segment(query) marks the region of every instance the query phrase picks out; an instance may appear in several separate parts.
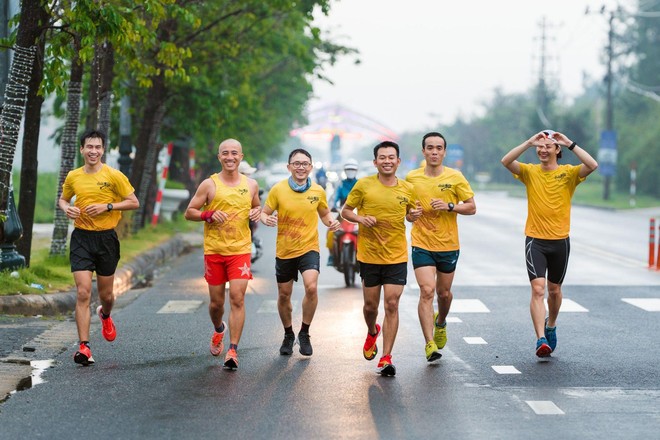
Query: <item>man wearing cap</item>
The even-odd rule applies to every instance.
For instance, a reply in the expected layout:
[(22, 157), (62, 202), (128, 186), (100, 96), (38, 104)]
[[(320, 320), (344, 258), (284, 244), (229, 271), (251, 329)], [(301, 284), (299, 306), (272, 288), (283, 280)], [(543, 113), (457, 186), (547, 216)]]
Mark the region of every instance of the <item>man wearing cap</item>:
[[(329, 204), (332, 209), (340, 209), (345, 202), (348, 195), (357, 181), (358, 163), (355, 159), (348, 159), (343, 167), (346, 178), (342, 180), (340, 184), (337, 188), (332, 197)], [(329, 251), (327, 266), (333, 266), (334, 262), (333, 254), (334, 238), (334, 232), (329, 230), (326, 239), (326, 246)]]
[[(557, 342), (556, 323), (562, 300), (561, 286), (566, 272), (570, 250), (569, 238), (571, 199), (578, 184), (585, 180), (587, 176), (597, 169), (598, 165), (595, 159), (563, 134), (549, 129), (538, 133), (510, 151), (502, 158), (501, 163), (519, 180), (526, 186), (528, 202), (528, 213), (525, 230), (525, 254), (528, 274), (531, 285), (530, 311), (537, 339), (536, 352), (537, 357), (547, 357), (555, 350)], [(580, 159), (581, 165), (559, 165), (557, 160), (562, 157), (562, 147), (566, 147)], [(517, 159), (532, 145), (536, 151), (540, 164), (519, 163)], [(546, 277), (548, 293), (548, 315), (546, 319), (544, 302), (546, 283)]]

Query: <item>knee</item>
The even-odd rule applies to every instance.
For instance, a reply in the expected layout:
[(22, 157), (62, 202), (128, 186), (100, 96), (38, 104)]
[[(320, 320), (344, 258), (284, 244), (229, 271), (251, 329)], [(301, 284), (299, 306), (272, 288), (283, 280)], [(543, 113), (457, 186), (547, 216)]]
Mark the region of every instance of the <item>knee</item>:
[(86, 286), (79, 286), (77, 289), (77, 301), (80, 303), (89, 303), (91, 299), (91, 288), (90, 288)]
[(537, 298), (544, 298), (545, 294), (545, 286), (532, 286), (532, 297)]
[(422, 285), (421, 287), (420, 285), (420, 300), (424, 302), (432, 301), (435, 293), (435, 289), (431, 286), (426, 285)]
[(369, 301), (365, 301), (363, 308), (364, 312), (370, 314), (377, 314), (378, 310), (378, 306), (376, 303)]
[(224, 305), (223, 302), (215, 300), (211, 300), (209, 304), (209, 309), (213, 311), (218, 311), (222, 310)]
[(445, 300), (450, 298), (451, 296), (451, 291), (448, 289), (440, 289), (442, 290), (438, 290), (438, 298), (442, 300)]
[(316, 285), (305, 290), (305, 295), (310, 298), (316, 298), (317, 296), (318, 291)]
[(396, 313), (398, 310), (398, 298), (392, 298), (394, 299), (389, 299), (384, 302), (384, 309), (387, 314)]
[(561, 287), (560, 285), (557, 285), (553, 286), (548, 286), (548, 295), (551, 297), (556, 297), (561, 296)]
[(237, 297), (232, 297), (230, 300), (230, 305), (232, 309), (242, 309), (244, 306), (244, 299), (241, 295)]

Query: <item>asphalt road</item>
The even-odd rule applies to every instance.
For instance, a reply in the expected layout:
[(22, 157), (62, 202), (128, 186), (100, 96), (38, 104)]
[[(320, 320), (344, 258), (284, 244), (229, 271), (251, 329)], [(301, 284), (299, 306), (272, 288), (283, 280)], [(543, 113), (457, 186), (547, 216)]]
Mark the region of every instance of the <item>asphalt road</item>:
[[(311, 329), (314, 356), (281, 357), (277, 352), (283, 335), (276, 308), (272, 245), (253, 267), (255, 277), (246, 296), (247, 319), (239, 350), (239, 371), (229, 372), (207, 351), (211, 328), (207, 311), (208, 297), (202, 274), (201, 250), (182, 257), (163, 270), (151, 288), (134, 291), (120, 299), (114, 314), (120, 336), (112, 344), (102, 340), (98, 319), (93, 319), (92, 344), (96, 365), (82, 368), (71, 361), (76, 346), (70, 332), (73, 321), (60, 322), (60, 333), (69, 336), (68, 351), (53, 356), (55, 367), (46, 369), (40, 377), (44, 382), (14, 394), (0, 406), (0, 438), (67, 438), (87, 435), (102, 438), (199, 438), (203, 437), (268, 438), (417, 438), (440, 437), (467, 439), (655, 438), (660, 427), (660, 382), (657, 365), (660, 354), (656, 341), (660, 326), (660, 273), (649, 272), (634, 252), (623, 256), (617, 237), (594, 240), (595, 226), (586, 237), (573, 235), (574, 250), (564, 291), (566, 300), (558, 323), (559, 347), (548, 362), (539, 362), (534, 355), (534, 338), (528, 311), (529, 289), (524, 271), (518, 201), (483, 196), (477, 216), (461, 223), (462, 250), (449, 325), (449, 342), (439, 363), (427, 364), (417, 316), (417, 291), (412, 272), (401, 302), (399, 333), (393, 353), (398, 375), (392, 379), (376, 375), (376, 364), (362, 359), (361, 348), (365, 335), (360, 288), (343, 288), (342, 276), (330, 268), (321, 268), (319, 308)], [(613, 212), (586, 210), (582, 221), (613, 225), (632, 222)], [(301, 286), (295, 285), (294, 326), (300, 326)], [(261, 227), (258, 232), (267, 244), (272, 242), (274, 230)], [(168, 304), (182, 313), (159, 313)]]

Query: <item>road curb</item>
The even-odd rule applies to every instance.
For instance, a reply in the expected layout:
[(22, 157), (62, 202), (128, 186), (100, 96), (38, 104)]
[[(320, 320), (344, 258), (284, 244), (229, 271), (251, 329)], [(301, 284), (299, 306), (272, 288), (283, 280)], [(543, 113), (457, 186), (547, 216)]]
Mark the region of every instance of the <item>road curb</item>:
[[(121, 295), (135, 286), (148, 281), (153, 277), (155, 271), (167, 260), (180, 255), (201, 244), (201, 235), (194, 233), (179, 233), (163, 244), (140, 255), (125, 264), (115, 273), (114, 288), (114, 293), (116, 297)], [(39, 294), (0, 296), (0, 314), (27, 315), (43, 315), (48, 316), (72, 312), (75, 308), (76, 302), (76, 289), (66, 292), (38, 295)], [(94, 284), (92, 302), (97, 301), (98, 295)]]

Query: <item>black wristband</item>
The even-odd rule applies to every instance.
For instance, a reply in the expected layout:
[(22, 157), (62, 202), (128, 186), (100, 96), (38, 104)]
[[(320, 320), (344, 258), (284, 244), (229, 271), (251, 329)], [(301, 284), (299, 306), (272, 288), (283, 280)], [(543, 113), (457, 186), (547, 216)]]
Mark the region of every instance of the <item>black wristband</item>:
[(568, 147), (569, 150), (572, 151), (576, 145), (576, 142), (571, 142), (573, 143), (569, 146)]

